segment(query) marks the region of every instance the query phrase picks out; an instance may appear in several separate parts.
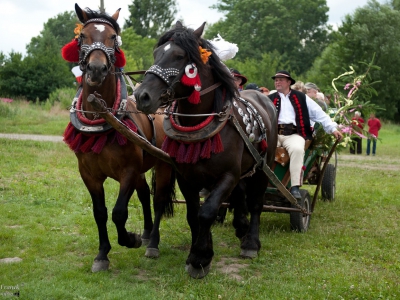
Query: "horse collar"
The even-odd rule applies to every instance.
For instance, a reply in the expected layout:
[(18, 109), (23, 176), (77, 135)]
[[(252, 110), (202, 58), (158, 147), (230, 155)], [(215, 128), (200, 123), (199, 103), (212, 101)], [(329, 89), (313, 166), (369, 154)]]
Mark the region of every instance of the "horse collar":
[[(229, 118), (232, 113), (232, 106), (230, 101), (227, 101), (228, 105), (226, 105), (221, 113), (221, 117), (216, 117), (215, 115), (211, 115), (205, 120), (201, 123), (197, 125), (192, 127), (188, 127), (180, 125), (178, 120), (173, 114), (168, 117), (164, 119), (163, 125), (165, 134), (170, 138), (174, 140), (180, 141), (186, 143), (192, 143), (201, 142), (211, 138), (215, 135), (220, 132), (227, 122)], [(177, 112), (177, 104), (175, 101), (172, 105), (172, 111)]]

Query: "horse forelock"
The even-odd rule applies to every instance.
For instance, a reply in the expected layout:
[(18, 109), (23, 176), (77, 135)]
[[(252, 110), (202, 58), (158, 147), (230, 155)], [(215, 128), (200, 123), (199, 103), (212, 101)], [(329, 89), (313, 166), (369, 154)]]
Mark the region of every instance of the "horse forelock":
[(102, 13), (95, 11), (91, 10), (90, 8), (86, 8), (85, 10), (88, 17), (88, 20), (94, 19), (95, 18), (104, 19), (111, 23), (114, 29), (117, 33), (118, 34), (120, 34), (120, 27), (117, 21), (113, 19), (110, 15), (106, 13)]
[[(219, 112), (223, 106), (222, 99), (229, 100), (237, 96), (238, 92), (232, 76), (231, 75), (229, 70), (226, 65), (222, 63), (218, 56), (215, 53), (215, 49), (210, 42), (202, 38), (195, 36), (193, 29), (187, 28), (182, 26), (173, 28), (162, 35), (156, 45), (158, 47), (170, 41), (172, 41), (186, 52), (190, 61), (195, 63), (199, 71), (199, 73), (204, 75), (211, 71), (216, 81), (217, 82), (221, 82), (221, 86), (224, 91), (224, 97), (222, 97), (222, 92), (215, 98), (216, 102), (220, 101), (221, 103), (216, 103), (216, 108)], [(209, 58), (208, 65), (203, 63), (200, 56), (199, 47), (210, 50), (213, 54)]]

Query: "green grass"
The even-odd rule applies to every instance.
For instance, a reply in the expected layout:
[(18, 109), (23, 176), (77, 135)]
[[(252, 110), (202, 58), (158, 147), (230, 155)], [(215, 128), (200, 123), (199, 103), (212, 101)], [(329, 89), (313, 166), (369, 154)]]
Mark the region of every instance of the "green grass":
[[(225, 224), (212, 227), (215, 255), (211, 271), (207, 277), (201, 280), (190, 279), (184, 268), (190, 245), (190, 231), (186, 221), (184, 205), (175, 205), (175, 217), (162, 220), (161, 230), (160, 258), (156, 260), (144, 258), (145, 248), (129, 249), (118, 245), (115, 227), (111, 220), (111, 213), (118, 191), (118, 184), (108, 179), (105, 186), (109, 216), (108, 228), (112, 247), (109, 255), (110, 271), (93, 274), (90, 269), (98, 247), (97, 230), (92, 213), (90, 197), (80, 177), (75, 156), (64, 143), (57, 143), (0, 139), (0, 258), (19, 257), (23, 262), (0, 265), (0, 299), (5, 298), (6, 287), (18, 287), (22, 299), (399, 299), (400, 250), (400, 200), (398, 184), (400, 175), (399, 142), (400, 126), (384, 124), (375, 157), (339, 155), (336, 202), (317, 202), (309, 231), (303, 234), (291, 232), (288, 214), (263, 213), (260, 233), (262, 248), (257, 259), (251, 260), (238, 259), (239, 245), (231, 225), (232, 215), (228, 214)], [(128, 229), (139, 232), (143, 227), (141, 208), (135, 194), (129, 205)], [(63, 126), (57, 125), (49, 118), (45, 127), (64, 128), (69, 120), (64, 120)], [(46, 114), (33, 110), (31, 114), (46, 120)], [(33, 133), (28, 125), (18, 133)], [(315, 187), (305, 187), (313, 192)], [(224, 271), (228, 265), (232, 270)]]
[(32, 134), (53, 135), (62, 135), (69, 120), (69, 111), (64, 107), (59, 104), (51, 107), (51, 108), (46, 105), (39, 105), (30, 103), (23, 101), (15, 101), (11, 103), (6, 103), (0, 102), (0, 133)]

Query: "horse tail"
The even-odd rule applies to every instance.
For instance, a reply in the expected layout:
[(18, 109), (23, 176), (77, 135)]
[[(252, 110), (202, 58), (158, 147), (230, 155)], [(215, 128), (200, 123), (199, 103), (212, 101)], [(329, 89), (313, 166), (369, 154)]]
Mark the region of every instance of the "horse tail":
[[(167, 196), (165, 200), (162, 205), (162, 215), (164, 215), (167, 217), (173, 217), (174, 212), (173, 205), (174, 201), (176, 200), (176, 196), (175, 185), (176, 177), (175, 170), (171, 168), (170, 180), (165, 193)], [(156, 188), (156, 183), (155, 168), (153, 168), (152, 171), (151, 190), (151, 194), (155, 195)]]

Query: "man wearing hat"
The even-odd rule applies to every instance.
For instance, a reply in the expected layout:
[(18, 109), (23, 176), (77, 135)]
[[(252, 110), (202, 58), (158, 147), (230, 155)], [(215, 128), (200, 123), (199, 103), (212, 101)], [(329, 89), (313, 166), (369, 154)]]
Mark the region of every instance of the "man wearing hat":
[(238, 70), (231, 68), (230, 70), (232, 75), (234, 76), (235, 83), (239, 91), (242, 91), (243, 89), (243, 85), (247, 82), (247, 78), (241, 74)]
[(303, 165), (305, 141), (312, 139), (312, 131), (310, 121), (316, 122), (320, 123), (326, 132), (334, 135), (336, 139), (341, 140), (343, 136), (337, 129), (337, 126), (315, 101), (300, 91), (292, 90), (291, 86), (296, 82), (286, 70), (279, 71), (273, 76), (276, 92), (269, 95), (269, 97), (273, 102), (277, 110), (278, 116), (278, 146), (282, 146), (288, 151), (290, 158), (291, 192), (296, 199), (302, 199), (299, 188), (302, 184), (303, 174)]

